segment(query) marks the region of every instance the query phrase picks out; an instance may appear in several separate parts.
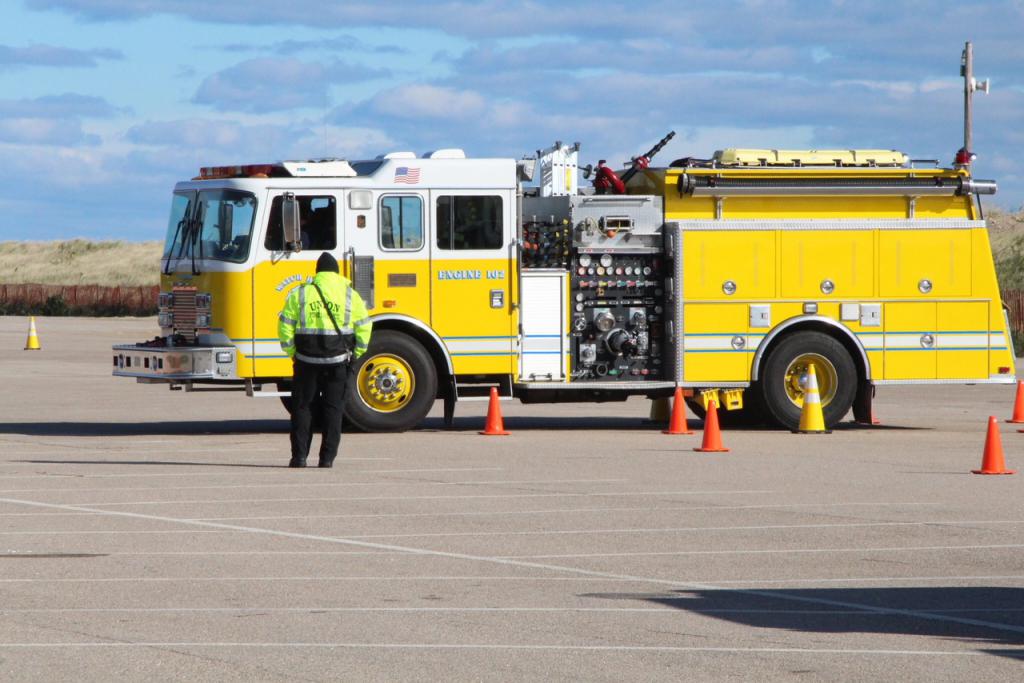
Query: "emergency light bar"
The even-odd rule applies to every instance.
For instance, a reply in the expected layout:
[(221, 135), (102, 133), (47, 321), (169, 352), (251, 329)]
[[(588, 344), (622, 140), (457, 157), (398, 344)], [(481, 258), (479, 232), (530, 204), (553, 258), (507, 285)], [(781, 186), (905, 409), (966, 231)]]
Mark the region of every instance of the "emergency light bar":
[(258, 164), (206, 167), (201, 168), (197, 180), (206, 180), (234, 178), (301, 177), (356, 177), (358, 174), (348, 161), (340, 159), (323, 159), (306, 161), (284, 161), (273, 164)]
[(199, 179), (205, 180), (242, 177), (269, 177), (272, 173), (275, 167), (273, 164), (257, 164), (253, 165), (224, 166), (206, 167), (200, 169)]

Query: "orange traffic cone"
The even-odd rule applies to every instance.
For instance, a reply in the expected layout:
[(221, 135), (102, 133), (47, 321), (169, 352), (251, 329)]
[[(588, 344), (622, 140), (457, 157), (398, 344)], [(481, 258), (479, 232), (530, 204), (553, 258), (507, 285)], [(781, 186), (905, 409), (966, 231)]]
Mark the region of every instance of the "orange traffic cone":
[(34, 316), (31, 315), (28, 335), (25, 348), (24, 350), (41, 350), (41, 346), (38, 338)]
[(994, 416), (989, 416), (988, 429), (983, 454), (981, 470), (972, 470), (973, 474), (999, 475), (1014, 474), (1015, 471), (1006, 470), (1000, 435), (997, 420)]
[(1011, 419), (1007, 420), (1008, 423), (1024, 423), (1024, 381), (1018, 381), (1015, 402), (1013, 412)]
[(478, 433), (485, 435), (508, 435), (511, 433), (504, 429), (502, 416), (500, 408), (500, 401), (497, 388), (493, 386), (490, 391), (490, 397), (485, 430)]
[(672, 409), (668, 429), (662, 431), (665, 434), (678, 435), (690, 435), (694, 432), (689, 429), (686, 416), (686, 411), (683, 396), (682, 389), (677, 386), (672, 404)]
[(717, 413), (717, 406), (715, 401), (709, 402), (704, 426), (702, 446), (693, 449), (696, 451), (701, 452), (727, 452), (730, 450), (723, 447)]

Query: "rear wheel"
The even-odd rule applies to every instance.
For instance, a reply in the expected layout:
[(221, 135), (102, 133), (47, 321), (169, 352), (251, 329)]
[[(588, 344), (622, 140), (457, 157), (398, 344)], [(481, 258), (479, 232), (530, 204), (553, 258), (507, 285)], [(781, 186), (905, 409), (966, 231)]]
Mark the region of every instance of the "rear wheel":
[(789, 429), (796, 429), (799, 425), (804, 395), (807, 385), (810, 366), (814, 367), (825, 424), (830, 427), (840, 421), (852, 406), (857, 387), (857, 373), (855, 365), (846, 348), (834, 338), (820, 332), (802, 331), (786, 337), (771, 351), (761, 375), (761, 396), (768, 415), (778, 424)]
[(369, 349), (364, 356), (354, 363), (346, 400), (346, 416), (355, 426), (366, 431), (386, 432), (405, 431), (417, 425), (428, 413), (437, 395), (437, 373), (431, 357), (419, 342), (405, 334), (388, 329), (372, 333)]

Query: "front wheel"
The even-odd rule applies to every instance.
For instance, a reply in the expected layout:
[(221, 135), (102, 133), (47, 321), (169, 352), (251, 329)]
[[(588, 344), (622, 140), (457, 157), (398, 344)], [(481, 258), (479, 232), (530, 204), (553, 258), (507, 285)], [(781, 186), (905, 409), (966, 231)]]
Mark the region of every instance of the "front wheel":
[(771, 352), (765, 364), (760, 381), (762, 398), (767, 414), (783, 428), (798, 429), (810, 367), (814, 367), (825, 425), (830, 427), (839, 422), (851, 408), (857, 389), (857, 370), (849, 353), (839, 341), (823, 333), (811, 331), (795, 332), (781, 341)]
[(345, 404), (346, 418), (359, 428), (371, 432), (395, 432), (408, 430), (420, 423), (430, 410), (437, 395), (438, 378), (436, 369), (430, 356), (420, 343), (407, 335), (391, 330), (373, 331), (368, 351), (353, 366)]

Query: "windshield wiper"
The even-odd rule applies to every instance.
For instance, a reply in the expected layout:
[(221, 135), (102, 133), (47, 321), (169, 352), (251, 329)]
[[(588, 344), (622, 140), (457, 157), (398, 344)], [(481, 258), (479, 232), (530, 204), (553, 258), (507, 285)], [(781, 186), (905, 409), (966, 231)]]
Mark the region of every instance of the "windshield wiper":
[(202, 242), (201, 238), (202, 226), (205, 220), (205, 209), (204, 204), (200, 200), (192, 220), (192, 228), (190, 236), (190, 241), (191, 267), (192, 275), (197, 275), (201, 273), (196, 266), (196, 242), (199, 246), (199, 258), (203, 259), (202, 248)]
[(163, 274), (169, 275), (171, 271), (171, 258), (179, 259), (181, 249), (179, 249), (179, 254), (176, 258), (173, 254), (174, 247), (177, 242), (178, 237), (182, 230), (182, 228), (188, 221), (187, 217), (183, 217), (177, 224), (175, 232), (170, 242), (170, 246), (167, 253), (167, 259)]

